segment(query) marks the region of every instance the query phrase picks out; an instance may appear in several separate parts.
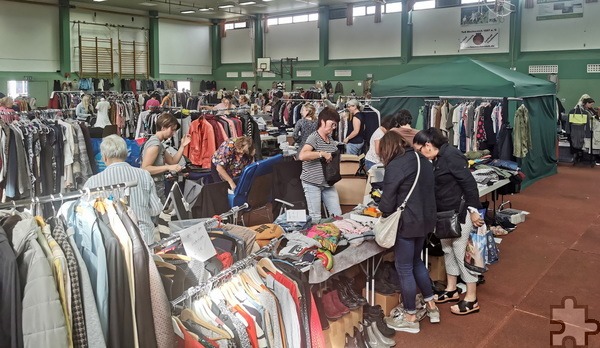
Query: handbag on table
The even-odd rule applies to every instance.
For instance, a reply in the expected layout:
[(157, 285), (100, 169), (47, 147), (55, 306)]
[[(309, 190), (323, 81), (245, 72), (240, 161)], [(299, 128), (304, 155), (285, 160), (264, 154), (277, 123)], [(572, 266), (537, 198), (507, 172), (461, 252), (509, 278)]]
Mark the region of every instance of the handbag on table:
[(417, 175), (408, 194), (403, 202), (394, 213), (385, 218), (381, 217), (379, 219), (375, 224), (373, 228), (377, 244), (384, 248), (390, 248), (395, 244), (398, 228), (402, 213), (406, 206), (407, 202), (411, 195), (419, 179), (421, 166), (419, 156), (415, 151), (415, 155), (417, 159)]

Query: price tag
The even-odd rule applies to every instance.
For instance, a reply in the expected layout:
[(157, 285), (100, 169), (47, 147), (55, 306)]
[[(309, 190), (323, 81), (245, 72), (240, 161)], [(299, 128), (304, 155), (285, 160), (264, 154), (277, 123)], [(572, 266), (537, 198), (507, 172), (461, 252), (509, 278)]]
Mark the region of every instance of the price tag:
[(215, 255), (216, 255), (216, 251), (212, 243), (203, 223), (201, 223), (185, 229), (179, 232), (180, 237), (182, 242), (187, 256), (200, 261), (204, 262)]
[(287, 210), (286, 211), (286, 218), (287, 222), (305, 222), (307, 221), (306, 212), (305, 210), (293, 210), (289, 209)]

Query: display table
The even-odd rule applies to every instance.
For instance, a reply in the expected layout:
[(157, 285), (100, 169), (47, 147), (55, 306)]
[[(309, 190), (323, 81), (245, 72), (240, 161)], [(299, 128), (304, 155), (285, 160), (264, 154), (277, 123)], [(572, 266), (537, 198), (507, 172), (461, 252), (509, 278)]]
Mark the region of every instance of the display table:
[(478, 185), (479, 193), (479, 197), (481, 197), (493, 192), (502, 187), (510, 183), (510, 179), (504, 179), (496, 181), (493, 185), (487, 186)]

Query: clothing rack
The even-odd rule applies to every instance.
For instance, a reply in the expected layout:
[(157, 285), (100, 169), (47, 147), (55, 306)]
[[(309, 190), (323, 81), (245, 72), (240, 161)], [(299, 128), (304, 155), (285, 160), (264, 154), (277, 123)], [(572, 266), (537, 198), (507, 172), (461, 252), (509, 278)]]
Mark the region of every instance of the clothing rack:
[[(236, 214), (240, 211), (249, 207), (248, 203), (244, 203), (243, 205), (239, 206), (234, 206), (228, 211), (215, 217), (206, 220), (202, 222), (206, 225), (216, 222), (228, 217)], [(167, 246), (172, 244), (180, 239), (179, 233), (175, 232), (170, 236), (150, 245), (148, 248), (152, 250), (159, 247), (163, 248)]]
[(40, 109), (25, 111), (2, 112), (0, 112), (0, 115), (28, 115), (35, 114), (54, 113), (63, 112), (74, 111), (77, 109), (75, 108), (69, 108), (67, 109)]
[(255, 252), (249, 255), (245, 258), (234, 263), (233, 265), (210, 278), (205, 282), (197, 286), (192, 287), (187, 290), (180, 296), (171, 302), (171, 306), (175, 307), (182, 302), (191, 298), (197, 295), (211, 290), (214, 284), (218, 284), (219, 282), (244, 269), (251, 265), (255, 260), (259, 256), (274, 249), (280, 239), (280, 237), (273, 239), (266, 245)]
[(78, 198), (82, 196), (100, 192), (118, 189), (134, 187), (138, 185), (138, 181), (131, 181), (115, 185), (103, 186), (82, 190), (63, 195), (62, 193), (55, 195), (50, 195), (39, 197), (33, 197), (30, 199), (23, 199), (15, 201), (12, 201), (0, 204), (0, 209), (13, 208), (27, 206), (32, 204), (47, 203), (58, 201), (70, 200)]
[[(440, 96), (435, 100), (448, 99), (464, 99), (485, 100), (502, 100), (505, 98), (504, 97), (494, 97), (472, 96)], [(517, 97), (506, 97), (507, 101), (523, 101), (523, 98)], [(429, 101), (426, 98), (425, 101)], [(430, 99), (429, 100), (430, 101), (434, 101)]]

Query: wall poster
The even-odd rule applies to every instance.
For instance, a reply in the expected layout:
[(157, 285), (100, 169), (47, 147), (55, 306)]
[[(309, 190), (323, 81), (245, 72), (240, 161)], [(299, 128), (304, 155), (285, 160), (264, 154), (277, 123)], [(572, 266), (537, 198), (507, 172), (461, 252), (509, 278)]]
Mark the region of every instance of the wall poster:
[(494, 12), (490, 12), (486, 5), (479, 5), (475, 6), (461, 7), (461, 26), (488, 24), (495, 24), (499, 22), (498, 16)]
[(570, 0), (566, 1), (554, 0), (537, 0), (538, 12), (537, 20), (549, 20), (554, 19), (577, 18), (583, 17), (583, 0)]
[(499, 32), (498, 28), (480, 28), (476, 29), (462, 30), (459, 40), (459, 50), (478, 49), (495, 49), (499, 48), (499, 37), (498, 39)]

